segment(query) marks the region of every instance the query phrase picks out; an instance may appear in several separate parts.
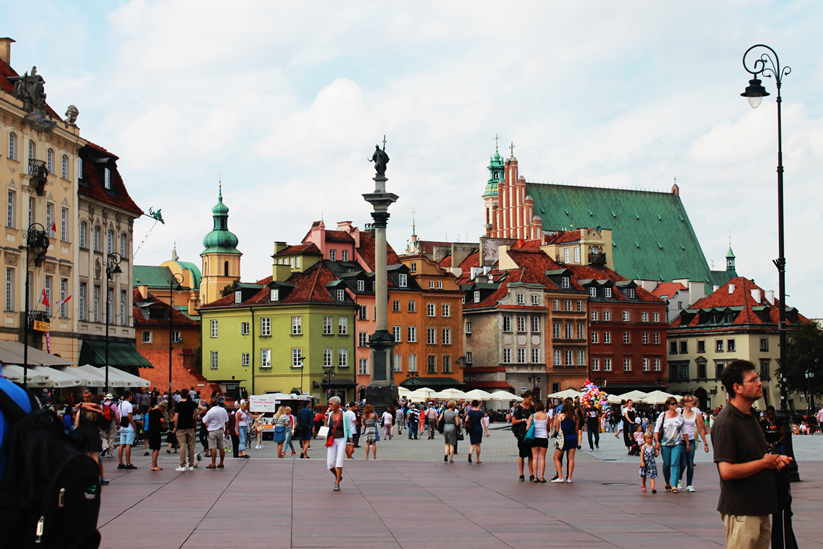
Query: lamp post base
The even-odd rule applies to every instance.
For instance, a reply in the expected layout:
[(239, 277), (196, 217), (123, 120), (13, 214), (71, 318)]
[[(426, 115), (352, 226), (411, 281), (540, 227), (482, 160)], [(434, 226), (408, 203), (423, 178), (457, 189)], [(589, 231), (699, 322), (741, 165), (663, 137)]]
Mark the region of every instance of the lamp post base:
[(785, 435), (783, 442), (783, 454), (793, 459), (786, 469), (788, 476), (790, 482), (800, 482), (799, 468), (793, 452), (793, 447), (791, 425), (791, 414), (789, 410), (785, 409), (780, 409), (776, 411), (776, 416), (783, 424)]
[(393, 385), (370, 385), (366, 387), (366, 403), (372, 405), (379, 418), (388, 407), (395, 404), (398, 400), (398, 386)]

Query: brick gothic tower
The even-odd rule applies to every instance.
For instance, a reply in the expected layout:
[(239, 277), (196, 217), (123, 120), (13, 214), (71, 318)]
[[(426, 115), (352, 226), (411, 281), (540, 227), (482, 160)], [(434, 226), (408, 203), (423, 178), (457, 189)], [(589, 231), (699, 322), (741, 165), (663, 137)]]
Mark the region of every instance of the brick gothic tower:
[(525, 178), (519, 175), (517, 158), (513, 154), (513, 144), (511, 156), (503, 161), (496, 149), (488, 168), (491, 174), (484, 194), (485, 236), (495, 238), (537, 239), (542, 236), (542, 222), (539, 216), (535, 216), (532, 196), (527, 195)]

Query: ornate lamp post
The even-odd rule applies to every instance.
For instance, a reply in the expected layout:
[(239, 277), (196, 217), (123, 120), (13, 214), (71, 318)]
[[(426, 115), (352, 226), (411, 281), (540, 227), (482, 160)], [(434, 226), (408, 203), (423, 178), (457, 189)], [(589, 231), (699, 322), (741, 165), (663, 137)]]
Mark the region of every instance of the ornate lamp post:
[(111, 301), (109, 297), (110, 294), (108, 286), (108, 282), (112, 280), (114, 276), (121, 273), (120, 264), (122, 260), (122, 256), (117, 253), (111, 253), (107, 255), (106, 268), (107, 285), (106, 288), (106, 319), (105, 342), (105, 361), (106, 365), (105, 378), (105, 392), (109, 393), (109, 333)]
[(50, 242), (44, 227), (38, 223), (34, 223), (29, 226), (24, 237), (26, 241), (26, 266), (25, 289), (25, 310), (23, 323), (24, 337), (24, 346), (23, 353), (24, 371), (23, 386), (27, 389), (27, 376), (28, 364), (27, 360), (29, 341), (29, 326), (31, 322), (30, 315), (30, 278), (28, 265), (30, 261), (30, 252), (35, 251), (35, 266), (39, 266), (42, 263), (49, 246)]
[(178, 273), (174, 273), (170, 279), (169, 310), (169, 391), (170, 399), (172, 394), (172, 357), (174, 340), (173, 339), (173, 302), (174, 292), (182, 289), (181, 285), (184, 279), (182, 274)]
[(336, 374), (335, 373), (335, 367), (333, 366), (326, 369), (323, 373), (323, 383), (326, 388), (327, 397), (331, 397), (330, 392), (331, 391), (330, 386), (331, 381), (335, 378)]
[(814, 370), (809, 369), (805, 372), (805, 376), (807, 380), (807, 395), (808, 415), (811, 416), (814, 412), (814, 405), (812, 389), (812, 384), (815, 373)]
[[(751, 47), (744, 53), (743, 60), (744, 69), (753, 76), (741, 97), (747, 97), (752, 108), (758, 108), (763, 98), (770, 95), (762, 85), (759, 75), (775, 79), (777, 90), (777, 135), (778, 139), (777, 192), (778, 222), (778, 258), (773, 262), (778, 270), (779, 284), (779, 313), (780, 393), (780, 409), (777, 414), (781, 421), (786, 425), (790, 425), (790, 414), (787, 407), (786, 366), (787, 349), (785, 287), (784, 224), (783, 191), (782, 128), (781, 106), (782, 102), (781, 91), (783, 77), (791, 73), (791, 67), (781, 67), (777, 54), (770, 46), (758, 44)], [(794, 458), (790, 429), (788, 429), (784, 441), (784, 451), (787, 456)], [(794, 482), (800, 480), (796, 461), (794, 459), (788, 467), (789, 479)], [(759, 54), (751, 64), (747, 64), (747, 55), (757, 49)]]

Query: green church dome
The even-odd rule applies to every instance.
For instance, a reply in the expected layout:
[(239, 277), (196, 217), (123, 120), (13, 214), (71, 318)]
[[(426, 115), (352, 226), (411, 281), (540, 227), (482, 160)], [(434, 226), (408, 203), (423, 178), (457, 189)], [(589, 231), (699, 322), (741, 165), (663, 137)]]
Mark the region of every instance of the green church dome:
[(204, 249), (200, 255), (212, 253), (218, 253), (241, 254), (237, 249), (238, 239), (236, 235), (228, 230), (228, 218), (229, 208), (223, 203), (222, 196), (222, 185), (219, 192), (218, 202), (212, 209), (214, 224), (213, 230), (206, 235), (203, 240)]

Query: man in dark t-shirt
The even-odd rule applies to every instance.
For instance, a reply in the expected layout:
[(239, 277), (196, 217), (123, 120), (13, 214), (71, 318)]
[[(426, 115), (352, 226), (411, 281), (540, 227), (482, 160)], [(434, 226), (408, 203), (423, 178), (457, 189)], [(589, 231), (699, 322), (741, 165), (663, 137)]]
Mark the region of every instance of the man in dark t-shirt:
[(769, 516), (778, 512), (775, 470), (782, 470), (790, 463), (791, 458), (768, 453), (767, 443), (757, 419), (751, 407), (756, 400), (762, 397), (762, 384), (751, 361), (735, 360), (724, 369), (721, 380), (728, 393), (732, 396), (730, 402), (719, 414), (712, 429), (711, 435), (714, 448), (714, 458), (720, 477), (720, 495), (717, 509), (720, 513), (725, 527), (727, 548), (769, 549), (771, 530)]
[(519, 455), (518, 459), (519, 471), (519, 481), (524, 483), (524, 459), (527, 460), (530, 476), (529, 481), (534, 481), (534, 465), (532, 459), (532, 443), (525, 440), (525, 435), (527, 430), (526, 425), (529, 418), (534, 412), (533, 399), (533, 395), (532, 391), (526, 391), (523, 395), (523, 400), (515, 409), (512, 418), (512, 431), (517, 439)]
[(180, 446), (180, 466), (175, 470), (180, 471), (193, 470), (195, 466), (194, 443), (195, 445), (195, 422), (197, 417), (206, 409), (193, 401), (190, 397), (188, 389), (182, 389), (180, 392), (181, 401), (174, 406), (174, 431)]
[(760, 423), (768, 446), (769, 452), (775, 452), (779, 454), (783, 454), (783, 442), (785, 435), (784, 426), (782, 422), (776, 418), (775, 408), (772, 406), (768, 406), (766, 412), (765, 417)]

